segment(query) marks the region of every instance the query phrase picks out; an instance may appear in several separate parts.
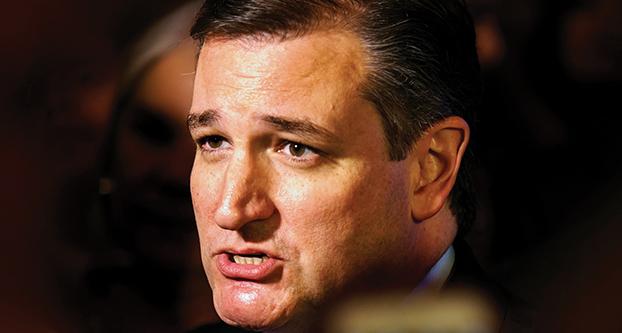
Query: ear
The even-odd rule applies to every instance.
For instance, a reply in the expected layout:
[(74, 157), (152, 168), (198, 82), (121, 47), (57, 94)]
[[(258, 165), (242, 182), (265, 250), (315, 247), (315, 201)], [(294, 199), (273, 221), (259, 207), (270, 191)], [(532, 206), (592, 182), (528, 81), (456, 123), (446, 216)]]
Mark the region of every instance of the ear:
[(459, 117), (451, 116), (438, 122), (430, 128), (415, 142), (413, 154), (412, 169), (411, 213), (415, 221), (422, 221), (435, 215), (444, 205), (455, 182), (463, 155), (469, 142), (470, 130), (465, 120)]

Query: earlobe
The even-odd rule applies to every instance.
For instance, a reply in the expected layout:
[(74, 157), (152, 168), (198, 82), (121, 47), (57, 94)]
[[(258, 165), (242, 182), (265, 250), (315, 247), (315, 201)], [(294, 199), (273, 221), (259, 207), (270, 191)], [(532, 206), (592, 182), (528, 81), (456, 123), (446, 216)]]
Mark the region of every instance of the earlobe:
[(453, 116), (442, 120), (433, 125), (415, 144), (416, 150), (412, 153), (416, 155), (413, 162), (418, 164), (418, 168), (412, 170), (418, 172), (418, 177), (413, 177), (414, 181), (411, 202), (411, 213), (414, 221), (423, 221), (435, 215), (444, 205), (455, 183), (462, 158), (469, 141), (470, 131), (468, 124), (462, 118)]

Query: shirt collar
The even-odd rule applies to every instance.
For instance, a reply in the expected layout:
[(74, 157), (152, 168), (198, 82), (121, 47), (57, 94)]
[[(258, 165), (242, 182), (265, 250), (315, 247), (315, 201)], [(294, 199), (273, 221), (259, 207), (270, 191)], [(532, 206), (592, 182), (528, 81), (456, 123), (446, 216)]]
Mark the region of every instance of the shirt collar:
[(436, 291), (440, 290), (447, 280), (453, 268), (455, 259), (455, 251), (451, 245), (428, 272), (422, 280), (413, 291), (411, 295), (419, 294), (424, 291)]

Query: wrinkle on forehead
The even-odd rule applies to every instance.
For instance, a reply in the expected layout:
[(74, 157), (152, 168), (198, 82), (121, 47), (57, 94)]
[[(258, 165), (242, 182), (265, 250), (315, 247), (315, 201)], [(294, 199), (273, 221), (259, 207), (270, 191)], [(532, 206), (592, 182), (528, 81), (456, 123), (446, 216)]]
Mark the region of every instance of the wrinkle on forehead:
[[(227, 71), (226, 75), (242, 78), (245, 86), (240, 88), (286, 92), (311, 85), (320, 84), (324, 81), (339, 78), (346, 84), (360, 84), (364, 75), (364, 51), (359, 39), (354, 34), (339, 30), (314, 32), (300, 37), (285, 40), (259, 39), (251, 37), (233, 40), (217, 40), (207, 41), (201, 52), (208, 52), (216, 46), (223, 51), (229, 50), (234, 56), (227, 57), (225, 65), (222, 69)], [(266, 48), (269, 43), (272, 47)], [(287, 57), (282, 56), (287, 53)]]
[(343, 131), (344, 124), (349, 124), (362, 108), (368, 108), (367, 102), (360, 92), (367, 66), (365, 53), (361, 42), (355, 35), (344, 31), (320, 31), (299, 37), (286, 40), (255, 39), (209, 40), (204, 44), (199, 58), (192, 109), (196, 111), (211, 109), (218, 109), (224, 111), (228, 116), (251, 120), (258, 115), (270, 115), (309, 121), (334, 133)]

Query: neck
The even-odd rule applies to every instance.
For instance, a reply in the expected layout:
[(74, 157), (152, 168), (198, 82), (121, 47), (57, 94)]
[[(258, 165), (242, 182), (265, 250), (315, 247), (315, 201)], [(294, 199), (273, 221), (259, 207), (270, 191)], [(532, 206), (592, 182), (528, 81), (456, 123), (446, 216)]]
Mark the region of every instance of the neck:
[(416, 248), (421, 258), (419, 262), (421, 271), (417, 272), (417, 281), (421, 281), (426, 274), (448, 249), (452, 244), (456, 237), (457, 233), (457, 220), (446, 203), (438, 213), (427, 219), (418, 223)]

